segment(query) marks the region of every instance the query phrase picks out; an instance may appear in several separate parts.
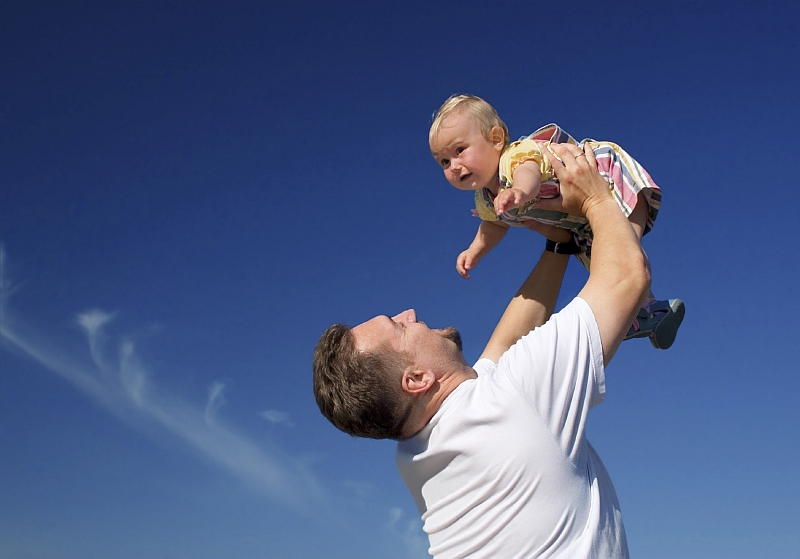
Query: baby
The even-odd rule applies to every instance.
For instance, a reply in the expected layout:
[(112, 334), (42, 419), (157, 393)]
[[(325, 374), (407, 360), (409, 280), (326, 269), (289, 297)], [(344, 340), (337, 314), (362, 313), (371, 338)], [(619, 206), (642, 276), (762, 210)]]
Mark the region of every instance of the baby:
[[(548, 242), (546, 249), (562, 254), (574, 254), (588, 270), (590, 264), (592, 233), (587, 220), (582, 217), (535, 207), (541, 199), (560, 197), (560, 188), (549, 158), (545, 153), (551, 143), (571, 143), (581, 147), (587, 143), (591, 146), (600, 174), (608, 180), (613, 195), (640, 238), (651, 230), (660, 208), (661, 191), (641, 165), (614, 143), (589, 140), (578, 142), (554, 124), (543, 127), (528, 137), (509, 144), (508, 129), (492, 106), (481, 98), (469, 95), (456, 95), (449, 98), (436, 113), (429, 134), (429, 146), (434, 157), (441, 166), (449, 183), (461, 190), (475, 191), (475, 214), (482, 219), (476, 235), (470, 246), (458, 256), (456, 266), (459, 274), (468, 279), (470, 270), (501, 241), (510, 226), (524, 226), (527, 220), (571, 230), (573, 239), (567, 243)], [(684, 305), (680, 299), (657, 300), (651, 296), (641, 309), (626, 338), (648, 337), (654, 347), (665, 350), (671, 346), (684, 315)]]

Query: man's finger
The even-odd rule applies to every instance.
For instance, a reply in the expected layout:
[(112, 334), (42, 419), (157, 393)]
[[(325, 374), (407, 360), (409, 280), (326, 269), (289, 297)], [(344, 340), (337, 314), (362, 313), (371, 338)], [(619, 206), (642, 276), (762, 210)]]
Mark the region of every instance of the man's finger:
[(597, 163), (595, 158), (594, 153), (591, 147), (588, 142), (583, 144), (582, 149), (583, 149), (583, 153), (586, 157), (587, 162), (592, 166), (596, 168)]
[(556, 154), (560, 156), (562, 155), (569, 154), (575, 157), (584, 152), (578, 146), (571, 144), (566, 143), (562, 144), (550, 144), (551, 149), (553, 149)]

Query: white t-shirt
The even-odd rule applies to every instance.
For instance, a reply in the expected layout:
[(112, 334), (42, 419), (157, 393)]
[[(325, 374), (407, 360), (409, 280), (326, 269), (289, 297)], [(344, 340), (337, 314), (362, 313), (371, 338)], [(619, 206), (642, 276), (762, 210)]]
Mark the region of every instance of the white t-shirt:
[(497, 364), (483, 358), (474, 365), (479, 377), (462, 382), (445, 400), (427, 426), (413, 438), (398, 443), (396, 458), (398, 468), (420, 511), (430, 542), (429, 552), (438, 559), (473, 558), (511, 559), (541, 557), (628, 558), (627, 544), (616, 494), (605, 468), (584, 435), (588, 410), (603, 400), (605, 388), (602, 349), (597, 324), (589, 306), (578, 297), (546, 323), (521, 339), (502, 356)]

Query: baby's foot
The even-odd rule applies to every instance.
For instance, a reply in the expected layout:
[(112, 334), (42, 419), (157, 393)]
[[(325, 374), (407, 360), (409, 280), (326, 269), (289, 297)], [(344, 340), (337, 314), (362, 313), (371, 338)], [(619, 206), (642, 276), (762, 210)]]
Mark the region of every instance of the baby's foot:
[(662, 300), (648, 299), (643, 305), (624, 339), (647, 337), (655, 348), (662, 349), (668, 349), (673, 344), (679, 327), (684, 317), (685, 312), (684, 303), (679, 299)]

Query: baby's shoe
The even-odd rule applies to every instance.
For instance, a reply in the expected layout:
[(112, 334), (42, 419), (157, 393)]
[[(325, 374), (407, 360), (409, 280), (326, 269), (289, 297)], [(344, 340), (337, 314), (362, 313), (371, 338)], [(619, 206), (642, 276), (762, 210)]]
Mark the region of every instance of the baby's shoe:
[(679, 327), (684, 317), (684, 303), (679, 299), (662, 300), (648, 299), (643, 305), (624, 339), (647, 337), (655, 348), (662, 349), (667, 349), (673, 344)]

